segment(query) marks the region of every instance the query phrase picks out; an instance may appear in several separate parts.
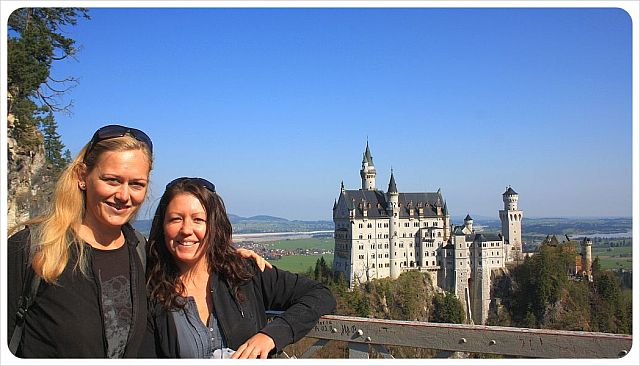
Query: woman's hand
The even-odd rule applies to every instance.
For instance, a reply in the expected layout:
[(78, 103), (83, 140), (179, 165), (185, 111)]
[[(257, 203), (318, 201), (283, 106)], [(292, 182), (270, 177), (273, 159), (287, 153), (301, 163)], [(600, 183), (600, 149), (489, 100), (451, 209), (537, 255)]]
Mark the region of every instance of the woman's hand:
[(272, 268), (272, 265), (261, 256), (252, 250), (243, 248), (236, 248), (237, 252), (241, 257), (245, 258), (254, 259), (261, 272), (262, 271), (264, 271), (265, 267), (270, 268)]
[(255, 359), (257, 358), (266, 359), (270, 351), (275, 348), (275, 343), (271, 337), (263, 333), (258, 333), (239, 346), (237, 351), (232, 355), (231, 359)]

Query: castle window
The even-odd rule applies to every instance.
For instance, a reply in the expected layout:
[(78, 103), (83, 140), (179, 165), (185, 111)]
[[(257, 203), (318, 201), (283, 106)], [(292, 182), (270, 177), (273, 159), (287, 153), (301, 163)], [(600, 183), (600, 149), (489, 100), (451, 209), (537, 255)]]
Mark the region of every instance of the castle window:
[(368, 223), (367, 228), (372, 228), (372, 224), (370, 223)]
[(387, 258), (389, 257), (389, 254), (387, 253), (385, 253), (384, 257)]
[(372, 235), (370, 234), (368, 234), (368, 239), (371, 239), (372, 237)]
[(363, 228), (363, 224), (361, 222), (359, 225), (359, 228)]
[(359, 239), (363, 239), (363, 235), (361, 234), (359, 234)]
[(364, 250), (364, 245), (359, 245), (359, 250)]

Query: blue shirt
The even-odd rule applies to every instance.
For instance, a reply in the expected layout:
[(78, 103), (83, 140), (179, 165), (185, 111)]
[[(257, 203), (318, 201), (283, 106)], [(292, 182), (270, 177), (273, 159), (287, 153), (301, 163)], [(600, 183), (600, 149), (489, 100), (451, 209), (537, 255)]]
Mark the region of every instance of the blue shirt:
[(213, 352), (217, 349), (222, 349), (226, 347), (226, 343), (223, 337), (217, 318), (213, 313), (209, 315), (208, 323), (205, 327), (199, 316), (197, 306), (194, 298), (190, 296), (186, 298), (187, 303), (184, 308), (173, 312), (173, 316), (177, 330), (180, 358), (213, 358)]

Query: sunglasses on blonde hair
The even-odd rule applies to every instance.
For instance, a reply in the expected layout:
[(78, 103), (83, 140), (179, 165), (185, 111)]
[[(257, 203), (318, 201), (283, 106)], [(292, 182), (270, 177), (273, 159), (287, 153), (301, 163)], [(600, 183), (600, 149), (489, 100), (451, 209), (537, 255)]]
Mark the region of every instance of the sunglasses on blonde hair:
[(94, 149), (96, 144), (100, 142), (108, 139), (122, 137), (128, 134), (135, 138), (135, 139), (144, 143), (148, 147), (151, 154), (153, 153), (153, 145), (151, 140), (148, 135), (141, 130), (120, 125), (107, 125), (99, 129), (94, 133), (82, 160), (84, 161), (90, 152)]

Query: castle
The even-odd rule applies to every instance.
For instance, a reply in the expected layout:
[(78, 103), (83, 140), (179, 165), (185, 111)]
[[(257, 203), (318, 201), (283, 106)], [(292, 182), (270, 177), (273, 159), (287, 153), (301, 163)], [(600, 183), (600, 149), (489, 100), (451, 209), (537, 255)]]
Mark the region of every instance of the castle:
[[(547, 245), (555, 247), (563, 247), (563, 250), (575, 254), (575, 263), (571, 265), (567, 268), (567, 274), (570, 278), (579, 279), (585, 279), (591, 282), (593, 281), (592, 266), (593, 261), (592, 256), (592, 250), (593, 242), (589, 237), (585, 237), (580, 241), (572, 239), (567, 235), (564, 235), (559, 238), (555, 235), (547, 235), (545, 239), (541, 242), (541, 245)], [(580, 252), (576, 252), (578, 247), (580, 247)]]
[(523, 213), (518, 207), (518, 194), (509, 186), (503, 194), (504, 209), (499, 211), (502, 227), (502, 234), (476, 232), (473, 228), (473, 220), (468, 214), (462, 226), (451, 225), (447, 205), (439, 188), (437, 192), (399, 193), (392, 169), (387, 192), (376, 189), (376, 171), (367, 141), (360, 172), (362, 187), (356, 190), (346, 190), (342, 182), (339, 197), (333, 205), (333, 219), (335, 226), (335, 244), (333, 272), (342, 274), (350, 287), (377, 278), (396, 278), (404, 271), (416, 270), (429, 273), (435, 286), (455, 293), (465, 306), (467, 318), (482, 325), (488, 316), (492, 273), (505, 269), (505, 263), (519, 259), (522, 253), (521, 224)]

